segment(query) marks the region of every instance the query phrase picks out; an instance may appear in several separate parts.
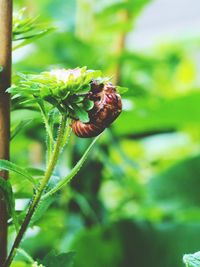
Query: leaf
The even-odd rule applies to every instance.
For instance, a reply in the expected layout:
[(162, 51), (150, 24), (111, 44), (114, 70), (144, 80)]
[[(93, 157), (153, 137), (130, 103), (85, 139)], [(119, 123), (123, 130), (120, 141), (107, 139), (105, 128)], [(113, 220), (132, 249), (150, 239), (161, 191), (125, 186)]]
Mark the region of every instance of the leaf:
[(13, 48), (14, 50), (27, 44), (28, 44), (34, 40), (48, 33), (55, 29), (52, 27), (50, 27), (44, 24), (41, 24), (37, 22), (37, 17), (30, 17), (24, 14), (25, 13), (25, 9), (24, 8), (14, 13), (13, 18), (13, 36), (12, 40), (15, 41), (20, 41), (22, 42), (17, 42), (18, 44)]
[(94, 106), (94, 102), (90, 100), (86, 99), (83, 103), (84, 109), (87, 111), (91, 110)]
[(132, 134), (140, 132), (154, 131), (156, 129), (160, 130), (165, 129), (180, 129), (178, 128), (194, 124), (199, 123), (200, 111), (199, 103), (200, 101), (200, 92), (192, 92), (192, 93), (174, 98), (170, 99), (149, 98), (147, 102), (146, 99), (129, 98), (128, 103), (129, 101), (130, 107), (127, 111), (122, 112), (115, 124), (113, 126), (115, 132), (120, 135), (128, 134)]
[(68, 175), (57, 184), (54, 188), (49, 191), (44, 195), (43, 195), (42, 199), (47, 199), (58, 191), (64, 186), (69, 183), (72, 179), (78, 172), (84, 163), (87, 158), (88, 155), (91, 149), (94, 145), (100, 136), (100, 135), (96, 137), (89, 146), (81, 158), (74, 167)]
[(73, 265), (75, 253), (73, 252), (64, 253), (56, 255), (55, 251), (51, 251), (44, 259), (42, 262), (43, 265), (49, 267), (72, 267)]
[(118, 91), (120, 95), (121, 93), (121, 95), (127, 92), (128, 90), (128, 88), (126, 87), (117, 86), (116, 90), (117, 88), (117, 93)]
[(74, 110), (75, 114), (80, 120), (81, 121), (85, 123), (89, 122), (89, 117), (87, 112), (82, 108), (81, 108), (77, 105), (72, 105), (72, 106)]
[(13, 138), (14, 140), (14, 138), (19, 132), (23, 130), (23, 128), (24, 128), (33, 120), (24, 120), (20, 122), (15, 128), (11, 130), (11, 133), (10, 142)]
[(73, 95), (69, 97), (68, 100), (69, 102), (77, 104), (77, 103), (81, 103), (85, 98), (85, 96), (84, 96)]
[[(30, 225), (34, 225), (44, 214), (55, 199), (56, 198), (52, 197), (50, 198), (42, 199), (38, 205), (31, 219)], [(56, 186), (56, 185), (60, 179), (59, 177), (55, 176), (53, 176), (49, 182), (47, 187), (46, 191), (49, 191)]]
[(0, 170), (12, 171), (18, 174), (19, 174), (28, 180), (34, 185), (36, 184), (36, 183), (33, 178), (26, 170), (11, 162), (6, 160), (0, 160)]
[(36, 168), (26, 168), (26, 170), (30, 175), (35, 176), (44, 176), (45, 174), (45, 170), (40, 169)]
[(11, 265), (11, 267), (32, 267), (32, 265), (30, 264), (24, 263), (26, 262), (18, 261), (13, 261)]
[(0, 187), (1, 189), (4, 193), (4, 197), (6, 202), (8, 213), (12, 218), (15, 226), (17, 232), (18, 228), (18, 223), (17, 216), (15, 210), (15, 201), (12, 189), (12, 187), (9, 181), (4, 179), (1, 176), (0, 178)]
[(185, 263), (186, 267), (200, 267), (200, 252), (197, 252), (193, 254), (185, 254), (183, 257), (183, 262)]
[[(177, 202), (179, 211), (183, 210), (188, 208), (197, 207), (200, 201), (200, 197), (198, 189), (200, 185), (199, 174), (200, 176), (200, 155), (196, 155), (191, 157), (179, 161), (173, 165), (158, 173), (153, 176), (152, 177), (147, 184), (148, 193), (151, 197), (157, 203), (165, 203), (165, 205), (169, 205), (169, 202), (172, 206), (172, 208), (178, 217), (178, 212), (176, 211), (177, 207)], [(187, 188), (190, 187), (190, 190)]]
[(23, 249), (22, 248), (18, 248), (16, 249), (17, 253), (21, 254), (29, 263), (33, 264), (34, 262), (33, 258)]
[(42, 217), (53, 202), (56, 199), (53, 197), (49, 198), (44, 199), (46, 200), (41, 200), (38, 206), (37, 207), (35, 212), (32, 217), (30, 222), (30, 226), (32, 226)]

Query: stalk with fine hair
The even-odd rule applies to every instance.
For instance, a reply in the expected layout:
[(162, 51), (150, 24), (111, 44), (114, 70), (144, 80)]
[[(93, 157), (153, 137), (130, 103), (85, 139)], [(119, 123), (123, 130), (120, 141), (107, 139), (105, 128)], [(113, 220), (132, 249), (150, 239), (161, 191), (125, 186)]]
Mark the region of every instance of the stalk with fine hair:
[(66, 119), (67, 121), (66, 115), (63, 115), (62, 118), (60, 126), (58, 131), (58, 135), (54, 150), (45, 174), (44, 177), (41, 182), (40, 186), (39, 186), (35, 195), (33, 198), (31, 203), (27, 214), (18, 233), (11, 250), (9, 255), (3, 267), (9, 267), (15, 255), (16, 251), (16, 250), (19, 246), (22, 239), (27, 229), (33, 215), (41, 198), (45, 188), (52, 175), (53, 172), (59, 157), (60, 152), (63, 146), (63, 139), (65, 131), (66, 125)]

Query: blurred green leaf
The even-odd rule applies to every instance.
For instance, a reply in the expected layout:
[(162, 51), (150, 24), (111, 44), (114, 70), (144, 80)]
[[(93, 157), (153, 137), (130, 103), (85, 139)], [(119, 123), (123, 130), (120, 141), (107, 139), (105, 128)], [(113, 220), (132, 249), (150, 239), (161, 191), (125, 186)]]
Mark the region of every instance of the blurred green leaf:
[(44, 176), (45, 174), (45, 170), (40, 169), (36, 168), (26, 168), (26, 171), (32, 176)]
[(11, 130), (11, 135), (10, 140), (11, 140), (17, 136), (18, 133), (19, 135), (20, 131), (21, 131), (30, 123), (31, 123), (32, 120), (24, 120), (22, 121), (17, 125), (13, 128), (13, 126)]
[(32, 267), (32, 265), (30, 264), (24, 263), (26, 262), (18, 261), (14, 261), (13, 263), (12, 261), (11, 267)]
[(148, 199), (155, 202), (156, 206), (161, 208), (165, 213), (169, 213), (169, 215), (174, 216), (178, 220), (184, 218), (187, 220), (187, 216), (189, 221), (193, 218), (193, 219), (198, 218), (200, 198), (198, 189), (200, 185), (199, 174), (200, 176), (200, 156), (194, 156), (180, 161), (161, 172), (152, 177), (151, 178), (147, 186), (148, 192)]
[(116, 90), (117, 88), (117, 93), (118, 91), (120, 95), (121, 93), (121, 95), (126, 93), (128, 90), (128, 88), (126, 87), (117, 86)]
[(40, 24), (37, 22), (38, 18), (36, 17), (30, 17), (25, 15), (26, 8), (23, 8), (17, 12), (14, 12), (13, 19), (13, 41), (21, 41), (21, 42), (14, 46), (14, 50), (32, 42), (36, 39), (46, 34), (54, 29), (53, 27), (49, 27), (48, 25)]
[(29, 263), (34, 264), (34, 260), (32, 258), (25, 250), (21, 248), (17, 248), (16, 250), (18, 254), (21, 254)]
[[(119, 118), (114, 125), (115, 132), (121, 135), (126, 134), (131, 134), (148, 131), (154, 130), (169, 129), (179, 129), (184, 126), (189, 125), (193, 125), (199, 122), (200, 112), (200, 108), (199, 104), (200, 98), (200, 94), (197, 92), (190, 94), (170, 99), (148, 98), (148, 102), (144, 99), (130, 98), (128, 100), (129, 108), (130, 110), (122, 112)], [(126, 106), (123, 107), (126, 109)]]
[(4, 196), (8, 211), (8, 213), (11, 217), (13, 220), (16, 230), (17, 231), (19, 226), (17, 216), (15, 210), (15, 199), (13, 194), (12, 187), (9, 181), (4, 179), (1, 176), (0, 178), (0, 187), (3, 192), (4, 192)]
[(64, 253), (60, 254), (56, 254), (55, 251), (51, 251), (44, 259), (42, 262), (42, 263), (44, 266), (53, 267), (61, 267), (59, 266), (66, 267), (72, 267), (73, 265), (75, 253), (73, 252)]
[(15, 164), (9, 161), (5, 160), (0, 160), (0, 170), (2, 170), (11, 171), (16, 173), (27, 179), (34, 185), (35, 185), (35, 182), (33, 178), (26, 170)]

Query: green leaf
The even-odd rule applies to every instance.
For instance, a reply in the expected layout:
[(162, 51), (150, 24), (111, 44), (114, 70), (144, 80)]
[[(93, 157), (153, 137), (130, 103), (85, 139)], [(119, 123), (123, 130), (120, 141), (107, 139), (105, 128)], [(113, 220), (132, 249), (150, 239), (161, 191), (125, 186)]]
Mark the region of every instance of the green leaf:
[[(53, 197), (50, 198), (42, 199), (38, 205), (33, 216), (32, 216), (30, 224), (31, 225), (33, 226), (44, 214), (53, 202), (56, 199)], [(58, 182), (59, 182), (60, 178), (56, 176), (53, 176), (49, 182), (47, 187), (46, 190), (47, 191), (49, 191), (55, 187)]]
[(44, 195), (43, 194), (42, 200), (47, 199), (58, 191), (64, 186), (69, 183), (72, 179), (78, 172), (84, 163), (87, 158), (88, 155), (91, 149), (94, 145), (100, 136), (100, 135), (96, 137), (89, 146), (81, 158), (74, 167), (69, 174), (58, 183), (54, 188), (49, 191)]
[(18, 248), (16, 249), (17, 253), (21, 254), (29, 263), (33, 264), (34, 262), (33, 258), (23, 249), (22, 248)]
[(128, 90), (128, 88), (126, 87), (117, 86), (116, 88), (118, 93), (122, 95), (123, 94), (127, 92)]
[(26, 168), (26, 171), (32, 176), (44, 176), (45, 174), (45, 170), (40, 169), (36, 168)]
[(94, 102), (90, 100), (86, 99), (83, 103), (84, 109), (87, 111), (91, 110), (94, 106)]
[(64, 253), (56, 255), (55, 251), (51, 251), (44, 259), (42, 262), (43, 265), (49, 267), (72, 267), (73, 265), (75, 253), (73, 252)]
[(25, 121), (21, 121), (15, 128), (11, 130), (11, 135), (10, 140), (14, 139), (14, 137), (28, 125), (32, 120), (23, 120)]
[(69, 97), (68, 99), (69, 103), (71, 102), (72, 103), (76, 103), (74, 104), (80, 103), (84, 100), (85, 96), (73, 95)]
[(186, 267), (200, 267), (200, 252), (197, 252), (193, 254), (185, 254), (183, 257), (183, 262), (185, 263)]
[(40, 220), (40, 219), (45, 213), (52, 203), (54, 202), (55, 198), (53, 197), (49, 198), (44, 199), (46, 200), (41, 200), (38, 206), (37, 207), (35, 212), (32, 217), (30, 222), (30, 226), (34, 226), (37, 221)]
[(15, 201), (12, 189), (12, 187), (9, 181), (4, 179), (1, 176), (0, 178), (0, 187), (1, 189), (4, 193), (4, 197), (6, 202), (8, 213), (12, 218), (15, 226), (17, 232), (18, 228), (18, 223), (17, 216), (15, 210)]
[(36, 183), (33, 178), (26, 170), (11, 162), (6, 160), (0, 160), (0, 170), (11, 171), (15, 172), (15, 173), (19, 174), (28, 180), (34, 185), (36, 184)]
[[(30, 17), (24, 14), (26, 9), (24, 8), (14, 13), (13, 18), (13, 41), (17, 41), (17, 44), (17, 45), (13, 47), (14, 50), (27, 44), (28, 44), (34, 40), (48, 33), (55, 29), (52, 27), (50, 27), (44, 24), (41, 24), (37, 22), (37, 17)], [(18, 41), (20, 41), (22, 42), (18, 42)]]
[(84, 122), (85, 123), (89, 122), (89, 117), (87, 111), (85, 111), (82, 107), (81, 109), (78, 105), (74, 105), (72, 106), (76, 116), (80, 119), (80, 121)]
[(24, 262), (20, 261), (13, 261), (11, 265), (11, 267), (32, 267), (32, 264), (28, 264)]
[[(161, 130), (164, 129), (178, 129), (186, 126), (196, 124), (194, 123), (199, 123), (200, 111), (199, 105), (200, 99), (200, 92), (192, 92), (192, 93), (177, 97), (168, 99), (150, 98), (148, 100), (139, 98), (129, 98), (130, 108), (126, 111), (124, 110), (117, 120), (113, 126), (115, 133), (120, 134), (118, 135), (130, 134), (130, 135), (134, 133), (151, 131), (157, 129)], [(131, 122), (129, 123), (123, 123), (125, 122)]]

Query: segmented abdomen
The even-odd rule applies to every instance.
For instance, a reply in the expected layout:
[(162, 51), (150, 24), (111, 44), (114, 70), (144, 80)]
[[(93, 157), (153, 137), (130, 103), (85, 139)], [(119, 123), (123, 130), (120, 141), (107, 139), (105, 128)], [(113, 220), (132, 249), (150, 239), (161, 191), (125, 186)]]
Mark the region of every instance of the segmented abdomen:
[(73, 121), (72, 126), (71, 126), (74, 133), (79, 137), (85, 138), (89, 138), (94, 137), (98, 135), (102, 132), (103, 132), (105, 128), (103, 126), (103, 128), (92, 123), (84, 123), (79, 120), (75, 120), (77, 121)]

